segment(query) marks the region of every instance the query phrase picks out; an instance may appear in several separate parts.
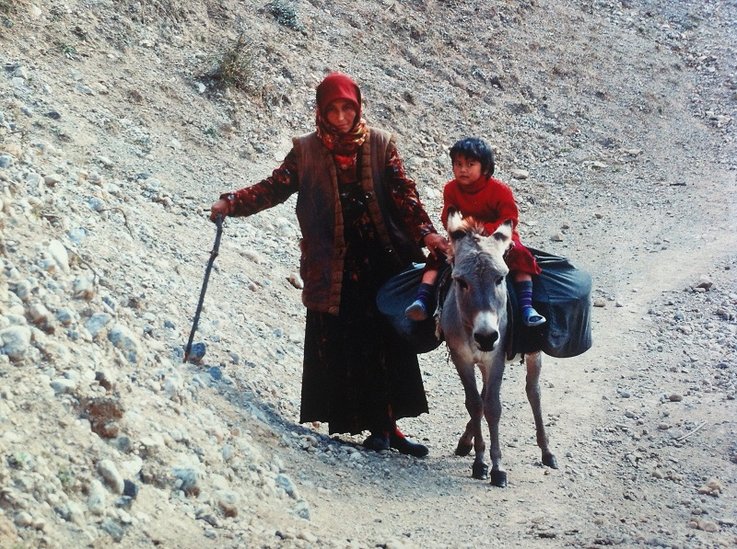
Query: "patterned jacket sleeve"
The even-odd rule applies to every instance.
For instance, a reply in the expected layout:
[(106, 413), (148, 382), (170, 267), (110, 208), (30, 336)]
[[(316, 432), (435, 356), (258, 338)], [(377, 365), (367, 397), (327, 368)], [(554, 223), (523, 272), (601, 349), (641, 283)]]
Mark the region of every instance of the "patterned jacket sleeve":
[(386, 170), (385, 174), (392, 199), (412, 239), (419, 244), (423, 246), (423, 239), (426, 235), (437, 232), (423, 206), (420, 199), (415, 182), (406, 175), (403, 163), (397, 149), (393, 137), (389, 144)]
[(298, 178), (296, 156), (292, 149), (287, 155), (281, 165), (272, 172), (271, 176), (251, 186), (243, 188), (237, 191), (220, 195), (230, 202), (230, 216), (249, 216), (282, 203), (298, 190)]

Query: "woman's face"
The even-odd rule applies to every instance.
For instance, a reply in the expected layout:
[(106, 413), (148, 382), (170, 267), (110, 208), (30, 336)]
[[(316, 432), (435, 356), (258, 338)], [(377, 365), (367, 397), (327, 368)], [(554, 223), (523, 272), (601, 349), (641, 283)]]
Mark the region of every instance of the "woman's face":
[(347, 133), (353, 126), (357, 113), (354, 103), (345, 99), (337, 99), (329, 104), (325, 110), (324, 114), (327, 121), (333, 127), (340, 133)]
[(457, 155), (453, 160), (452, 164), (454, 176), (457, 182), (462, 186), (469, 185), (476, 182), (481, 176), (482, 167), (479, 160), (471, 158), (461, 155)]

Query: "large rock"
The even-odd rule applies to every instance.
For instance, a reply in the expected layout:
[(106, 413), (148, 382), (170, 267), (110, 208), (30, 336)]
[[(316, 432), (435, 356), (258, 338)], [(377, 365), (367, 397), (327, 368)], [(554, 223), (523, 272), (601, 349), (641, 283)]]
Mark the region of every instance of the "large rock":
[(117, 324), (109, 331), (108, 338), (115, 347), (122, 351), (127, 360), (132, 363), (137, 363), (140, 358), (140, 345), (137, 339), (131, 330), (127, 327), (121, 324)]
[(31, 346), (31, 329), (27, 326), (11, 326), (0, 331), (0, 354), (5, 354), (12, 360), (22, 360)]
[(69, 262), (69, 256), (66, 247), (58, 240), (54, 240), (49, 243), (48, 252), (58, 266), (60, 270), (66, 273), (70, 271)]

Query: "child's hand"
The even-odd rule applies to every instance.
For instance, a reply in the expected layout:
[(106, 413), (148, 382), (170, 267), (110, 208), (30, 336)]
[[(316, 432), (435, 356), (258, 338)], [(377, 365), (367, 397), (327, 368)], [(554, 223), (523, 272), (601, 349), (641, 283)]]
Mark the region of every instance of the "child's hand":
[(432, 256), (438, 259), (438, 253), (448, 256), (450, 249), (450, 245), (446, 238), (436, 233), (430, 233), (425, 236), (423, 240), (425, 245)]

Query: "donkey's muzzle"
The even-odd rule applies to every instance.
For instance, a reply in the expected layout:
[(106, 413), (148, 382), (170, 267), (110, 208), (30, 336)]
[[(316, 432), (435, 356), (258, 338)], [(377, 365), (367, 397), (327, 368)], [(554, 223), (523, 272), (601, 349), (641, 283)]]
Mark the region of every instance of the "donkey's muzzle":
[(497, 331), (492, 331), (487, 333), (482, 333), (476, 332), (473, 336), (476, 343), (479, 349), (483, 352), (489, 352), (494, 350), (497, 340), (498, 342), (499, 335)]

